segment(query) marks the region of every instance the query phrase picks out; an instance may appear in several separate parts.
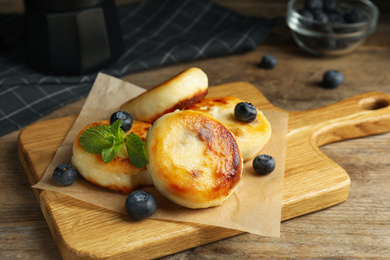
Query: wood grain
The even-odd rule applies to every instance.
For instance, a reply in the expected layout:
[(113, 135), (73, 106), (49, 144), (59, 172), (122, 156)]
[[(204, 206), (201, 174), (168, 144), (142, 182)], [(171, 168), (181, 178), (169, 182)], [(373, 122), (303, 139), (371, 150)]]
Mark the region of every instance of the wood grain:
[[(317, 145), (390, 131), (390, 97), (383, 93), (367, 93), (325, 107), (309, 111), (289, 112), (289, 130), (287, 142), (287, 155), (282, 207), (282, 221), (332, 206), (346, 200), (349, 191), (350, 179), (345, 171), (321, 152)], [(74, 199), (64, 195), (47, 191), (37, 192), (37, 197), (54, 238), (61, 254), (64, 258), (78, 258), (83, 259), (112, 257), (116, 258), (127, 257), (156, 258), (241, 233), (216, 227), (179, 223), (171, 223), (149, 220), (132, 225), (121, 215)], [(38, 123), (30, 126), (21, 133), (18, 141), (21, 160), (32, 184), (37, 183), (57, 148), (61, 143), (76, 117), (72, 116)], [(210, 88), (210, 96), (234, 95), (251, 102), (263, 110), (281, 110), (274, 106), (253, 86), (247, 83), (239, 82)], [(49, 128), (62, 125), (61, 131), (55, 131), (47, 135), (45, 139), (39, 138), (43, 132), (49, 132)], [(97, 238), (96, 233), (100, 234)]]
[[(321, 146), (320, 150), (347, 171), (351, 179), (349, 196), (346, 201), (330, 208), (286, 221), (281, 223), (281, 237), (277, 239), (261, 237), (245, 233), (161, 258), (165, 260), (194, 259), (346, 259), (389, 259), (390, 251), (390, 162), (389, 157), (390, 133), (368, 137), (349, 140)], [(256, 86), (274, 105), (289, 111), (309, 110), (327, 105), (365, 92), (378, 91), (390, 94), (390, 75), (388, 71), (390, 56), (390, 0), (373, 0), (380, 10), (380, 15), (376, 32), (353, 54), (336, 58), (325, 58), (306, 55), (294, 42), (285, 24), (280, 24), (256, 50), (245, 54), (224, 56), (180, 63), (130, 74), (123, 79), (147, 89), (189, 67), (200, 67), (208, 74), (210, 85), (215, 85), (245, 80)], [(18, 157), (17, 140), (20, 129), (0, 138), (0, 259), (61, 259), (60, 255)], [(215, 0), (219, 3), (245, 15), (251, 15), (271, 18), (285, 15), (287, 0)], [(328, 90), (318, 87), (322, 74), (326, 69), (338, 69), (344, 73), (346, 80), (342, 86), (336, 89)], [(79, 113), (84, 103), (84, 99), (63, 107), (44, 117), (40, 121), (58, 118)], [(268, 53), (275, 55), (279, 61), (276, 70), (260, 70), (257, 65), (263, 55)], [(0, 0), (0, 12), (21, 12), (23, 8), (23, 0)], [(117, 0), (120, 5), (134, 0)]]

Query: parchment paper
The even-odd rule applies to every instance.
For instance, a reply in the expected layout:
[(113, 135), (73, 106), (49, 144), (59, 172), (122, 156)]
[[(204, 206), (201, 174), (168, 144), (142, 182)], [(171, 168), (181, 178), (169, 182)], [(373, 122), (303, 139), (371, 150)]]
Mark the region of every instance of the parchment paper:
[[(260, 235), (276, 237), (280, 236), (281, 206), (284, 171), (288, 114), (276, 111), (262, 111), (272, 125), (272, 135), (270, 140), (261, 152), (272, 155), (276, 161), (276, 170), (267, 176), (258, 176), (252, 168), (252, 161), (245, 163), (242, 179), (236, 192), (221, 206), (205, 209), (190, 209), (179, 206), (166, 199), (153, 187), (148, 187), (144, 189), (154, 194), (158, 203), (157, 211), (151, 218), (155, 219), (179, 221), (224, 227)], [(104, 119), (108, 119), (113, 112), (117, 111), (122, 103), (140, 94), (146, 90), (132, 84), (116, 78), (100, 73), (97, 78), (82, 110), (62, 145), (58, 149), (52, 161), (45, 172), (41, 181), (32, 187), (59, 192), (83, 201), (121, 213), (126, 214), (124, 207), (125, 200), (128, 194), (110, 191), (91, 184), (86, 181), (79, 175), (77, 180), (74, 184), (65, 187), (56, 185), (52, 178), (53, 169), (61, 163), (66, 162), (70, 163), (72, 154), (72, 146), (79, 132), (88, 124)]]

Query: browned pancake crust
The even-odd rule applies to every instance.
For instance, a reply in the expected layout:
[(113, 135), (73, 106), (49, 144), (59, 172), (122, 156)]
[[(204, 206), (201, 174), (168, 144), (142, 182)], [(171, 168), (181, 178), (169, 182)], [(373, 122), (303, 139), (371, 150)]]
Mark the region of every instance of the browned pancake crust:
[(158, 118), (165, 114), (177, 110), (183, 110), (188, 106), (197, 102), (207, 95), (208, 91), (207, 78), (206, 74), (198, 68), (189, 68), (147, 91), (136, 97), (127, 101), (120, 106), (121, 109), (131, 114), (135, 120), (141, 121), (153, 124)]
[[(146, 171), (146, 167), (142, 168), (138, 168), (132, 165), (131, 164), (128, 157), (123, 157), (118, 154), (114, 158), (110, 163), (105, 163), (102, 158), (101, 154), (89, 154), (88, 152), (84, 151), (79, 142), (80, 137), (83, 132), (90, 127), (100, 125), (110, 125), (109, 120), (103, 120), (91, 124), (85, 127), (79, 134), (74, 144), (74, 152), (76, 148), (79, 153), (88, 153), (88, 158), (90, 161), (90, 167), (97, 168), (102, 171), (106, 178), (115, 178), (114, 173), (119, 172), (124, 175), (135, 176), (141, 172)], [(118, 184), (112, 185), (103, 185), (98, 181), (93, 178), (87, 173), (80, 172), (81, 175), (89, 182), (97, 186), (115, 191), (120, 191), (126, 193), (131, 192), (140, 186), (144, 186), (145, 181), (140, 181), (140, 185), (129, 185), (129, 183)], [(150, 124), (142, 122), (134, 121), (131, 129), (125, 134), (129, 134), (132, 132), (138, 135), (143, 140), (145, 140), (148, 131), (151, 126)], [(151, 185), (151, 182), (146, 184)]]
[(225, 125), (234, 135), (240, 147), (241, 153), (245, 162), (253, 158), (267, 143), (271, 135), (272, 129), (270, 124), (262, 112), (258, 110), (257, 117), (252, 123), (248, 123), (237, 120), (234, 114), (234, 109), (237, 104), (245, 101), (232, 96), (226, 96), (222, 97), (208, 97), (204, 98), (198, 102), (187, 107), (186, 109), (191, 110), (205, 112)]
[[(157, 188), (156, 179), (163, 183), (165, 191), (174, 196), (186, 200), (190, 200), (189, 207), (196, 208), (198, 204), (200, 205), (217, 200), (222, 201), (231, 195), (232, 191), (237, 185), (241, 178), (243, 164), (239, 148), (235, 139), (231, 132), (222, 124), (218, 121), (203, 113), (194, 111), (183, 111), (170, 114), (169, 123), (164, 125), (161, 129), (154, 129), (151, 139), (147, 138), (147, 142), (152, 145), (149, 149), (149, 158), (152, 169), (148, 167), (149, 171), (154, 179), (154, 183)], [(172, 161), (169, 152), (161, 147), (168, 147), (172, 144), (163, 143), (168, 139), (162, 137), (176, 133), (179, 130), (185, 132), (184, 138), (189, 135), (197, 137), (199, 141), (205, 144), (205, 150), (202, 156), (204, 165), (194, 165), (187, 167), (178, 166), (176, 161)], [(204, 177), (205, 172), (210, 170), (212, 176)], [(186, 158), (181, 158), (185, 161)]]
[(191, 105), (199, 101), (207, 95), (208, 91), (207, 89), (205, 90), (199, 90), (198, 92), (194, 93), (192, 97), (190, 98), (184, 99), (177, 103), (173, 106), (160, 113), (155, 115), (154, 117), (149, 120), (147, 121), (152, 124), (153, 123), (160, 117), (165, 114), (173, 112), (176, 110), (182, 110)]

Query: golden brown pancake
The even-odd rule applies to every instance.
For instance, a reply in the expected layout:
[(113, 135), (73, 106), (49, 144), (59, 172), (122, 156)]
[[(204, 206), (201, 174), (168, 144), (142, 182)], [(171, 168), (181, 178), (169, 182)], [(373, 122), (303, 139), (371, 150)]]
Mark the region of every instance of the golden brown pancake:
[[(73, 150), (72, 163), (81, 175), (89, 182), (101, 187), (116, 191), (120, 191), (125, 193), (129, 193), (139, 187), (148, 186), (153, 185), (152, 180), (146, 168), (138, 168), (130, 164), (130, 163), (125, 145), (123, 145), (122, 149), (114, 158), (111, 162), (105, 163), (102, 158), (101, 154), (93, 154), (85, 151), (79, 143), (79, 139), (82, 133), (88, 128), (94, 125), (108, 125), (110, 124), (109, 120), (104, 120), (86, 126), (79, 134), (73, 146)], [(151, 126), (150, 124), (136, 121), (133, 121), (133, 126), (126, 134), (133, 132), (145, 140), (148, 131)]]
[(189, 110), (200, 111), (208, 114), (225, 125), (235, 136), (241, 151), (244, 162), (256, 156), (268, 141), (271, 135), (271, 125), (261, 111), (257, 110), (257, 117), (252, 123), (247, 123), (237, 120), (234, 114), (234, 109), (237, 103), (244, 101), (235, 97), (227, 96), (229, 97), (205, 98), (186, 108)]
[(232, 133), (220, 122), (201, 112), (187, 110), (183, 111), (176, 110), (159, 118), (149, 130), (145, 146), (149, 161), (147, 167), (156, 188), (166, 197), (179, 205), (191, 208), (204, 208), (221, 205), (236, 189), (241, 179), (243, 163), (238, 145)]
[(202, 99), (208, 93), (208, 79), (206, 74), (199, 68), (190, 68), (165, 82), (122, 104), (120, 108), (125, 111), (131, 114), (134, 120), (145, 122), (152, 123), (164, 114), (175, 111), (177, 109), (182, 109)]

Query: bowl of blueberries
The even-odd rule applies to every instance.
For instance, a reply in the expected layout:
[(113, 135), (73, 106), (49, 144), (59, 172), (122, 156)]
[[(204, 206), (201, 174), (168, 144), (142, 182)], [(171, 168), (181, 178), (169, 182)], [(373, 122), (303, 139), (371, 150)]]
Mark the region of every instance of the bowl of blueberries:
[(352, 52), (363, 43), (365, 39), (375, 31), (379, 14), (378, 8), (369, 0), (289, 0), (287, 10), (286, 22), (296, 43), (305, 50), (313, 54), (318, 55), (330, 56), (343, 55)]

